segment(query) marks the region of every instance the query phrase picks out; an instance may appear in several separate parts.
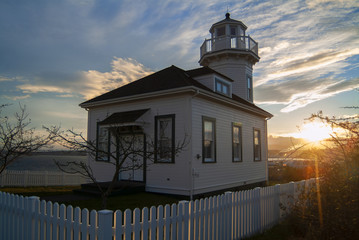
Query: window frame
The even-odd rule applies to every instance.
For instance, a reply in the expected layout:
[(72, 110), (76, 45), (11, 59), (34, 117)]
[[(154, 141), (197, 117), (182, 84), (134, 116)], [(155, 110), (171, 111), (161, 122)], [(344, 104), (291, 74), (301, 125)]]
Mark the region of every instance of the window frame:
[[(154, 162), (157, 163), (175, 163), (175, 114), (170, 114), (166, 115), (159, 115), (155, 116), (155, 147)], [(171, 157), (169, 160), (171, 161), (165, 160), (163, 159), (158, 156), (158, 152), (159, 148), (158, 144), (160, 139), (159, 138), (158, 134), (159, 128), (159, 120), (163, 119), (167, 119), (170, 118), (172, 123), (171, 136)]]
[[(256, 128), (253, 128), (253, 159), (255, 162), (259, 162), (262, 160), (261, 141), (261, 133), (260, 129)], [(254, 142), (256, 142), (256, 132), (258, 132), (258, 143), (259, 155), (259, 159), (256, 159), (256, 145), (258, 145)]]
[[(243, 162), (243, 145), (242, 128), (242, 124), (238, 123), (232, 123), (232, 162)], [(234, 136), (234, 128), (239, 128), (239, 147), (240, 151), (239, 158), (237, 161), (234, 156), (235, 155)]]
[(253, 101), (253, 80), (252, 76), (247, 74), (246, 76), (247, 82), (247, 100), (252, 101)]
[[(97, 123), (96, 141), (96, 159), (94, 160), (101, 162), (109, 162), (110, 160), (111, 141), (111, 136), (109, 127), (101, 124), (99, 123)], [(102, 154), (105, 156), (100, 156), (99, 150), (100, 146), (99, 137), (100, 132), (100, 128), (107, 128), (107, 157), (106, 154)], [(100, 150), (103, 151), (105, 150)]]
[[(231, 87), (231, 83), (228, 82), (220, 78), (216, 77), (214, 77), (214, 90), (215, 92), (220, 94), (226, 96), (230, 97), (231, 95), (232, 90)], [(223, 92), (223, 86), (226, 86), (228, 90), (228, 93), (227, 94)], [(219, 91), (217, 88), (217, 83), (220, 84), (221, 88)]]
[[(202, 163), (216, 163), (216, 124), (216, 120), (217, 119), (204, 116), (202, 116)], [(210, 159), (212, 160), (206, 160), (205, 155), (205, 122), (210, 122), (212, 123), (213, 141), (213, 157)]]

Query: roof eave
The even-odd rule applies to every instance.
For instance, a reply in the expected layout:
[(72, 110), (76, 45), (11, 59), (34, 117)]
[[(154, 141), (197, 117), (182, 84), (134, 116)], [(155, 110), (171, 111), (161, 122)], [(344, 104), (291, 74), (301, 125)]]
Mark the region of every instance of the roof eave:
[(196, 91), (194, 86), (186, 86), (186, 87), (182, 87), (173, 89), (169, 89), (160, 91), (146, 93), (142, 94), (138, 94), (124, 97), (114, 98), (108, 99), (106, 100), (102, 100), (94, 102), (88, 102), (90, 103), (85, 102), (78, 105), (82, 108), (88, 108), (101, 106), (111, 104), (129, 101), (134, 100), (138, 100), (153, 97), (158, 97), (176, 93), (192, 92)]
[(167, 90), (154, 92), (143, 94), (132, 95), (132, 96), (116, 98), (89, 103), (83, 103), (78, 106), (85, 108), (89, 108), (118, 103), (135, 100), (139, 100), (154, 97), (158, 97), (170, 95), (183, 93), (190, 92), (197, 93), (203, 96), (208, 97), (212, 99), (238, 107), (243, 110), (268, 118), (274, 117), (273, 115), (261, 109), (254, 108), (248, 105), (239, 102), (228, 97), (222, 96), (219, 94), (193, 86), (188, 86), (184, 87)]

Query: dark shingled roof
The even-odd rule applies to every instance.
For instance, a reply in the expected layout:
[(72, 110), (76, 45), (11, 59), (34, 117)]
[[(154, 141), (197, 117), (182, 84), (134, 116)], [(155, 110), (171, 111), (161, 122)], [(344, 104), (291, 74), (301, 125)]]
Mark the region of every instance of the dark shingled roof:
[(209, 74), (215, 74), (220, 76), (232, 82), (234, 81), (230, 78), (210, 68), (206, 66), (204, 67), (203, 67), (186, 71), (186, 73), (192, 77), (193, 78), (198, 77), (196, 76), (201, 76)]
[(173, 65), (169, 67), (154, 73), (150, 75), (113, 90), (104, 94), (89, 100), (81, 104), (92, 103), (105, 100), (124, 97), (141, 94), (159, 91), (189, 86), (195, 86), (201, 88), (209, 89), (198, 82), (194, 80), (183, 70)]
[[(207, 67), (203, 67), (187, 71), (181, 69), (173, 65), (169, 67), (159, 71), (140, 79), (106, 93), (85, 102), (79, 105), (85, 105), (89, 103), (94, 103), (114, 99), (132, 96), (135, 95), (148, 93), (184, 87), (196, 87), (213, 93), (213, 90), (203, 85), (197, 81), (193, 79), (195, 77), (210, 74), (216, 74), (221, 76), (233, 82), (233, 80), (219, 73), (212, 69)], [(249, 102), (236, 95), (232, 94), (232, 99), (237, 102), (261, 111), (266, 115), (271, 116), (271, 114), (258, 107), (252, 103)], [(219, 95), (223, 97), (223, 95)]]
[(246, 31), (247, 27), (243, 22), (236, 20), (230, 18), (230, 14), (228, 13), (226, 13), (226, 18), (218, 22), (213, 24), (210, 29), (210, 33), (214, 27), (218, 25), (230, 23), (234, 24), (238, 24), (242, 25), (242, 26)]
[(113, 124), (126, 123), (130, 123), (134, 122), (146, 112), (150, 109), (143, 109), (141, 110), (137, 110), (124, 112), (120, 112), (114, 113), (99, 123), (102, 124)]

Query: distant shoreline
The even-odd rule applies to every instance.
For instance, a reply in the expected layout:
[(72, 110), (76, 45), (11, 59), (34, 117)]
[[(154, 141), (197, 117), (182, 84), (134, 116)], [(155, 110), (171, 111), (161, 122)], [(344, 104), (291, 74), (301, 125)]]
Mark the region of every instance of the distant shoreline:
[(41, 151), (32, 153), (26, 156), (48, 155), (61, 156), (85, 156), (88, 154), (84, 151), (65, 151), (60, 150), (56, 151)]

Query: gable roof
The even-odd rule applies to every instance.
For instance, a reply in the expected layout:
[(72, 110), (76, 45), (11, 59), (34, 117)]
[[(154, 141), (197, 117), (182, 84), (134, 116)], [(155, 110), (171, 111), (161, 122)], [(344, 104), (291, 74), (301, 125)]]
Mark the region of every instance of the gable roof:
[[(97, 103), (101, 104), (102, 101), (113, 100), (143, 94), (175, 89), (186, 87), (193, 87), (213, 93), (215, 92), (192, 78), (209, 74), (215, 74), (225, 78), (233, 82), (233, 80), (208, 67), (203, 67), (186, 71), (173, 65), (169, 67), (154, 73), (135, 81), (89, 100), (80, 104), (81, 107), (85, 107)], [(229, 97), (225, 97), (253, 109), (262, 112), (262, 116), (272, 116), (271, 114), (236, 95), (232, 94), (232, 98)], [(225, 96), (215, 93), (224, 98)]]
[(80, 106), (84, 104), (90, 103), (117, 98), (127, 97), (129, 96), (153, 92), (164, 90), (172, 89), (189, 86), (194, 86), (202, 88), (207, 88), (206, 87), (194, 80), (183, 70), (173, 65), (169, 67), (159, 71), (140, 79), (106, 93), (80, 104)]

